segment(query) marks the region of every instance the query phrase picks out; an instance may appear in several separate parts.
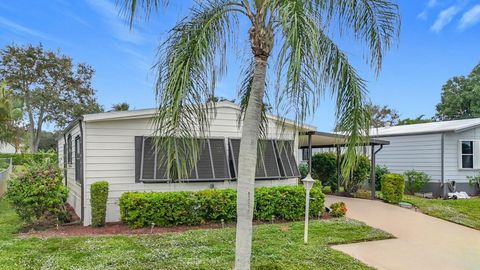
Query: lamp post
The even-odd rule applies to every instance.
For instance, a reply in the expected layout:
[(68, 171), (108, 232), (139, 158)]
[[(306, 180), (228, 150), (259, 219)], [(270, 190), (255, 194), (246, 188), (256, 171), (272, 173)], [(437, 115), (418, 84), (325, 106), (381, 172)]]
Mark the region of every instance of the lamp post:
[(309, 213), (309, 209), (310, 195), (310, 191), (313, 186), (314, 182), (313, 178), (312, 178), (310, 172), (302, 181), (304, 185), (306, 192), (306, 199), (305, 214), (305, 218), (304, 237), (304, 243), (307, 244), (308, 242), (308, 233)]

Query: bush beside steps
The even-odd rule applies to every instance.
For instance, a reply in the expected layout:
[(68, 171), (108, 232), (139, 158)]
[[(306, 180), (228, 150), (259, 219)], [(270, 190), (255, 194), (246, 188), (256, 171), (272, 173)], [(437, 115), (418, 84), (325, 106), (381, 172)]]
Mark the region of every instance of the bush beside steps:
[(92, 227), (101, 227), (105, 226), (106, 214), (106, 209), (108, 196), (109, 186), (108, 182), (104, 181), (99, 181), (101, 182), (96, 182), (91, 185), (91, 196), (90, 200), (92, 211)]
[[(195, 192), (184, 191), (174, 192), (127, 192), (122, 195), (119, 201), (121, 218), (123, 222), (132, 228), (148, 227), (153, 225), (160, 226), (191, 225), (197, 225), (212, 222), (234, 222), (236, 218), (236, 191), (232, 189), (212, 189)], [(261, 221), (271, 221), (272, 219), (288, 221), (300, 220), (304, 218), (305, 200), (305, 190), (303, 186), (282, 186), (278, 187), (260, 187), (255, 189), (255, 198), (254, 219)], [(315, 217), (323, 212), (324, 204), (324, 196), (320, 188), (311, 188), (310, 216)]]

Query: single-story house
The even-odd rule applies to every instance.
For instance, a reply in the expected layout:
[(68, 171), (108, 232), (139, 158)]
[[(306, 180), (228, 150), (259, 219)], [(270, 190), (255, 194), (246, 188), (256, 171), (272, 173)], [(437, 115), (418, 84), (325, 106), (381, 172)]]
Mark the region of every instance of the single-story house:
[[(240, 110), (236, 104), (229, 102), (218, 102), (216, 106), (216, 113), (211, 123), (209, 135), (200, 154), (200, 158), (187, 179), (170, 179), (168, 170), (156, 162), (162, 151), (154, 151), (152, 145), (152, 136), (154, 132), (152, 122), (156, 109), (151, 109), (101, 113), (84, 115), (69, 125), (58, 139), (59, 166), (63, 167), (65, 172), (65, 183), (70, 190), (68, 202), (82, 219), (84, 225), (91, 225), (90, 187), (92, 183), (99, 181), (109, 181), (109, 192), (106, 217), (108, 222), (120, 221), (118, 200), (123, 193), (129, 191), (164, 191), (197, 190), (213, 188), (236, 188), (235, 181), (241, 132), (237, 121)], [(291, 121), (280, 119), (272, 115), (268, 115), (268, 128), (264, 145), (259, 152), (259, 159), (256, 174), (256, 186), (297, 185), (299, 177), (297, 151), (299, 139), (299, 131)], [(303, 131), (313, 131), (315, 127), (303, 126)], [(285, 149), (285, 151), (279, 151), (280, 145)]]
[(387, 166), (391, 172), (400, 173), (413, 169), (424, 172), (431, 176), (432, 180), (425, 188), (425, 192), (432, 192), (436, 196), (442, 196), (447, 192), (452, 191), (452, 183), (456, 182), (456, 191), (465, 191), (471, 194), (478, 193), (478, 187), (469, 185), (467, 177), (479, 175), (480, 171), (480, 118), (438, 122), (377, 128), (371, 130), (371, 137), (388, 140), (391, 144), (376, 155), (377, 164)]

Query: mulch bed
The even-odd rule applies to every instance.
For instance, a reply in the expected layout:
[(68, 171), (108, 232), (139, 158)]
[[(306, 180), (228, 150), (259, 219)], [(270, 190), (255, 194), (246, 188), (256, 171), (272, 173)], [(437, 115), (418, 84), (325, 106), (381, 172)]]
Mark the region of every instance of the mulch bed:
[[(80, 224), (68, 225), (59, 225), (61, 226), (39, 230), (30, 229), (32, 230), (20, 234), (21, 237), (25, 237), (34, 236), (42, 238), (57, 237), (86, 236), (132, 235), (160, 234), (165, 233), (186, 232), (184, 231), (207, 229), (215, 229), (222, 228), (222, 224), (208, 224), (196, 226), (184, 226), (162, 227), (131, 229), (126, 225), (120, 222), (115, 222), (111, 223), (107, 223), (105, 227), (100, 227), (84, 226)], [(227, 227), (233, 227), (232, 223), (224, 226)]]
[[(38, 237), (42, 238), (59, 237), (86, 236), (101, 236), (124, 235), (148, 235), (152, 234), (175, 233), (195, 230), (218, 229), (222, 228), (235, 227), (235, 224), (226, 224), (224, 225), (216, 223), (212, 223), (194, 226), (184, 226), (162, 227), (146, 228), (132, 229), (120, 222), (115, 222), (111, 223), (107, 223), (105, 227), (100, 227), (84, 226), (80, 224), (66, 225), (62, 225), (40, 230), (29, 229), (31, 231), (20, 233), (20, 237)], [(255, 221), (253, 225), (268, 224), (272, 223)], [(329, 214), (324, 214), (320, 219), (330, 219)], [(275, 224), (282, 224), (287, 222), (275, 222)]]

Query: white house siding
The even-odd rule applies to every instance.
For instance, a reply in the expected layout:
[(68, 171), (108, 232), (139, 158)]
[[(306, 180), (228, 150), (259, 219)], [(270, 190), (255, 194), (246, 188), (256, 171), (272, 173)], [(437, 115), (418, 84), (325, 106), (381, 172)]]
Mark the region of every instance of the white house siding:
[(0, 142), (0, 153), (4, 153), (11, 154), (16, 152), (15, 149), (15, 148), (12, 144), (8, 143), (4, 143)]
[(376, 156), (376, 163), (379, 165), (386, 165), (391, 172), (400, 174), (412, 169), (426, 173), (432, 177), (432, 182), (441, 182), (441, 134), (423, 134), (421, 135), (416, 135), (387, 137), (379, 138), (390, 142), (390, 144), (385, 146)]
[[(72, 164), (67, 164), (67, 186), (69, 189), (69, 195), (67, 201), (75, 210), (75, 211), (79, 217), (81, 214), (81, 185), (75, 181), (75, 138), (80, 135), (80, 128), (78, 124), (75, 124), (65, 135), (65, 139), (67, 139), (69, 134), (71, 134), (72, 140)], [(64, 167), (64, 160), (68, 157), (63, 155), (64, 151), (64, 146), (65, 142), (63, 136), (57, 141), (58, 147), (58, 157), (59, 167), (63, 169)]]
[[(468, 185), (464, 185), (468, 182), (467, 176), (473, 176), (478, 174), (480, 170), (468, 169), (459, 169), (459, 140), (480, 140), (480, 128), (476, 128), (461, 132), (457, 133), (451, 132), (445, 134), (445, 181), (455, 181), (460, 184), (464, 184), (461, 189), (468, 189)], [(480, 153), (475, 153), (476, 155), (480, 155)]]
[[(91, 222), (90, 193), (90, 184), (99, 181), (109, 181), (110, 189), (107, 210), (107, 221), (111, 222), (120, 220), (118, 200), (122, 193), (130, 191), (162, 191), (199, 190), (211, 188), (236, 188), (236, 182), (224, 181), (226, 182), (178, 183), (135, 183), (135, 169), (134, 136), (152, 136), (152, 128), (149, 118), (137, 119), (84, 122), (85, 146), (85, 162), (84, 166), (85, 172), (85, 202), (84, 224), (88, 226)], [(217, 108), (217, 117), (211, 124), (209, 137), (218, 137), (241, 138), (241, 132), (237, 126), (237, 109), (228, 107)], [(294, 130), (280, 131), (272, 121), (269, 125), (268, 138), (295, 139), (295, 146), (297, 141)], [(259, 186), (270, 185), (297, 185), (297, 179), (287, 179), (285, 180), (267, 180), (255, 182)]]

